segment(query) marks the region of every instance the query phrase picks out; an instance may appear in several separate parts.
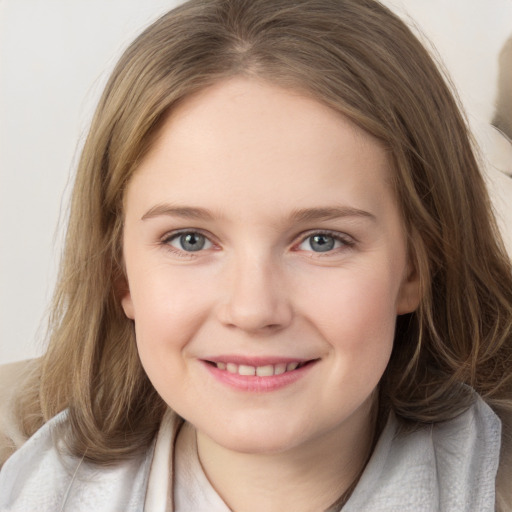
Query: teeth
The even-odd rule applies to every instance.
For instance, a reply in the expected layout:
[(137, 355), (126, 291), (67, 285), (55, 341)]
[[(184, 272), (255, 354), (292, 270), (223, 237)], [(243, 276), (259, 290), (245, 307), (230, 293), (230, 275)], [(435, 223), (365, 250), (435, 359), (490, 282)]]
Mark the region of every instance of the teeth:
[(285, 373), (286, 371), (287, 366), (285, 363), (281, 363), (274, 366), (274, 373), (275, 375), (279, 375)]
[(227, 366), (227, 371), (230, 373), (238, 373), (238, 367), (236, 364), (232, 363), (228, 363)]
[(256, 373), (256, 368), (252, 366), (243, 365), (239, 365), (238, 370), (239, 375), (250, 376), (254, 376)]
[(274, 369), (273, 365), (267, 365), (265, 366), (257, 367), (256, 370), (256, 375), (262, 377), (270, 376), (274, 375)]
[(298, 368), (301, 364), (297, 362), (287, 363), (281, 363), (274, 365), (268, 365), (255, 367), (248, 365), (239, 365), (232, 363), (217, 362), (216, 365), (218, 369), (234, 374), (238, 374), (244, 376), (252, 376), (267, 377), (275, 375), (280, 375), (286, 372), (292, 371)]

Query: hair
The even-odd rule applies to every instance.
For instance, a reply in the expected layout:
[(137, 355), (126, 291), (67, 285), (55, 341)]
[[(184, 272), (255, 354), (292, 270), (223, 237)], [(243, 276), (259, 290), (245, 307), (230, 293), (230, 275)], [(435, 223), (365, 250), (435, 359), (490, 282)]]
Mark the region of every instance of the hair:
[(398, 317), (392, 357), (380, 383), (380, 407), (383, 414), (392, 410), (406, 424), (416, 425), (451, 419), (470, 405), (469, 385), (497, 410), (506, 411), (512, 402), (512, 270), (499, 235), (465, 121), (445, 79), (422, 44), (396, 15), (374, 0), (191, 0), (161, 17), (133, 42), (118, 62), (99, 103), (79, 163), (72, 199), (65, 249), (51, 315), (49, 349), (40, 362), (39, 383), (26, 398), (26, 403), (37, 403), (40, 412), (27, 416), (26, 429), (29, 433), (62, 409), (69, 409), (72, 451), (100, 464), (112, 463), (148, 445), (156, 433), (166, 406), (149, 381), (138, 358), (132, 321), (126, 318), (120, 305), (119, 288), (123, 282), (122, 242), (124, 190), (149, 149), (164, 119), (178, 102), (207, 87), (235, 76), (246, 76), (302, 92), (337, 111), (380, 140), (392, 156), (396, 196), (406, 230), (410, 257), (420, 277), (422, 300), (416, 312)]

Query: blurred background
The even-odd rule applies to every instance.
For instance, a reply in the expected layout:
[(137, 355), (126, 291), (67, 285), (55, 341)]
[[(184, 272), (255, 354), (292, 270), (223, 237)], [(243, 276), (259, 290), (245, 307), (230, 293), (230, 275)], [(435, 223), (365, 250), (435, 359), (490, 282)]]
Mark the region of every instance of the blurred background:
[[(9, 0), (0, 0), (0, 364), (37, 356), (44, 350), (45, 318), (56, 276), (66, 218), (67, 204), (75, 166), (94, 108), (108, 75), (122, 51), (141, 30), (160, 15), (180, 2), (175, 0)], [(480, 146), (502, 229), (512, 252), (512, 179), (506, 174), (512, 174), (512, 47), (512, 0), (384, 0), (385, 4), (393, 9), (410, 24), (449, 73), (467, 114), (470, 124)]]

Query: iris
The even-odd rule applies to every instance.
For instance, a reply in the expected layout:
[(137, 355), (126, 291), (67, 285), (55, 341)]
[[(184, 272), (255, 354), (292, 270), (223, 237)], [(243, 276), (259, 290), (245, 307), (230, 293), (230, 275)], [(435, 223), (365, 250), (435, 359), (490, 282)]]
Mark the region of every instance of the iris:
[(329, 251), (333, 249), (335, 245), (335, 241), (334, 237), (328, 235), (322, 234), (317, 235), (309, 237), (309, 244), (312, 250), (316, 252), (325, 252)]

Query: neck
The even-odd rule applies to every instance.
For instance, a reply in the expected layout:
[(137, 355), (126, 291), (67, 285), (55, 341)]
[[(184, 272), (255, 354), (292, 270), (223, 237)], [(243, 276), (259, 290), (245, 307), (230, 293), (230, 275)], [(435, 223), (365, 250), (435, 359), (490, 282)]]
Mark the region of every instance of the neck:
[(352, 487), (365, 465), (372, 447), (374, 424), (371, 407), (366, 407), (357, 418), (348, 420), (345, 428), (337, 428), (299, 446), (277, 453), (242, 453), (227, 449), (201, 433), (197, 432), (198, 454), (205, 473), (212, 485), (233, 512), (254, 512), (263, 510), (270, 512), (289, 510), (296, 512), (309, 512), (327, 509)]

